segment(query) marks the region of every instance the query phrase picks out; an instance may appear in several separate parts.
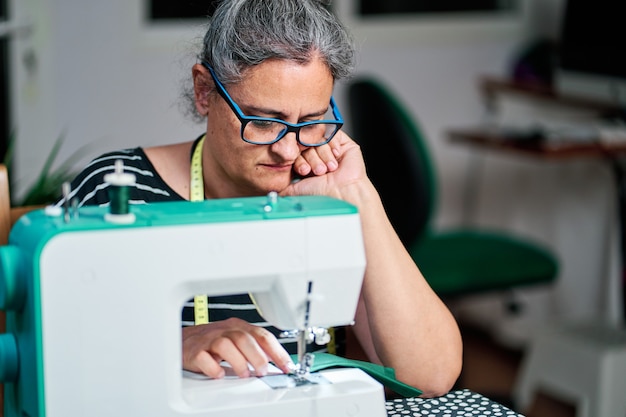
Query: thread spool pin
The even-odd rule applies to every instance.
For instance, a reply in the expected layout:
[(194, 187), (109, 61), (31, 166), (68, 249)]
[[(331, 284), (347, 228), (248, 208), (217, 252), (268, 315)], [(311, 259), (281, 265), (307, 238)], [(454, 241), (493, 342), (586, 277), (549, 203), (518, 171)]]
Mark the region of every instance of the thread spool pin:
[(62, 193), (64, 201), (63, 208), (64, 223), (68, 223), (70, 220), (70, 196), (71, 188), (70, 183), (66, 182), (65, 181), (62, 185)]
[(265, 205), (264, 206), (264, 211), (267, 212), (271, 212), (277, 206), (278, 202), (278, 194), (276, 191), (272, 191), (267, 194), (267, 201)]

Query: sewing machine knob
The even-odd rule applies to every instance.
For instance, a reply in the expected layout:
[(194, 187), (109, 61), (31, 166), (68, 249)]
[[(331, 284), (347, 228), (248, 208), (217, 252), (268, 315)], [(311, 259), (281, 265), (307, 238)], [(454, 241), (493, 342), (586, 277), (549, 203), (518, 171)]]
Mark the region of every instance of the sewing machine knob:
[(314, 331), (314, 339), (316, 344), (319, 345), (324, 345), (328, 344), (331, 340), (331, 336), (327, 329), (325, 328), (315, 328)]
[(5, 310), (20, 310), (25, 300), (26, 291), (24, 279), (20, 273), (21, 257), (19, 248), (15, 246), (10, 245), (0, 247), (0, 309)]
[(18, 375), (18, 355), (17, 344), (15, 338), (12, 334), (0, 334), (0, 382), (7, 383), (16, 382)]
[(277, 207), (278, 203), (278, 193), (274, 191), (272, 191), (267, 194), (267, 201), (264, 207), (264, 211), (266, 212), (270, 212), (274, 210)]

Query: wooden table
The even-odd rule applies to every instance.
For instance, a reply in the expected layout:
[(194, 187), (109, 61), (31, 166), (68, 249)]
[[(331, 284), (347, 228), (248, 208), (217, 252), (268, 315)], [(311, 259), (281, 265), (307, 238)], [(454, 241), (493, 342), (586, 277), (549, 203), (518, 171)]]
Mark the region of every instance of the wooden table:
[(469, 128), (455, 129), (448, 130), (447, 134), (452, 142), (477, 146), (488, 149), (519, 153), (535, 157), (555, 159), (563, 159), (577, 157), (608, 158), (617, 158), (622, 154), (626, 156), (626, 141), (609, 143), (598, 140), (581, 141), (564, 138), (557, 140), (547, 140), (542, 137), (540, 132), (527, 131), (521, 130), (494, 129), (478, 127)]
[(452, 142), (476, 146), (486, 150), (492, 150), (513, 153), (538, 158), (557, 160), (576, 158), (596, 158), (605, 160), (609, 165), (615, 180), (617, 196), (621, 247), (620, 251), (622, 266), (622, 316), (626, 321), (626, 167), (624, 159), (626, 155), (626, 140), (620, 141), (603, 141), (598, 138), (590, 138), (589, 140), (571, 139), (560, 137), (556, 140), (552, 138), (547, 139), (541, 132), (535, 132), (527, 130), (480, 127), (469, 127), (471, 128), (452, 129), (446, 133)]

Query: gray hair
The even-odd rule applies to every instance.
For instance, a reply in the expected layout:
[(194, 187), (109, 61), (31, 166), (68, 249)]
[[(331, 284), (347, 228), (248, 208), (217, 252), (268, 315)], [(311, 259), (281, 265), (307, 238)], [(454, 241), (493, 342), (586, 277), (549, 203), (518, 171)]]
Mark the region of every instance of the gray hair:
[[(305, 64), (319, 56), (327, 65), (334, 80), (344, 79), (351, 75), (355, 66), (355, 52), (353, 40), (340, 22), (324, 5), (322, 0), (223, 0), (219, 4), (210, 20), (204, 38), (201, 52), (197, 55), (197, 59), (206, 61), (211, 65), (220, 81), (226, 85), (241, 81), (248, 69), (269, 59), (283, 59)], [(187, 91), (186, 96), (193, 102), (193, 91)]]

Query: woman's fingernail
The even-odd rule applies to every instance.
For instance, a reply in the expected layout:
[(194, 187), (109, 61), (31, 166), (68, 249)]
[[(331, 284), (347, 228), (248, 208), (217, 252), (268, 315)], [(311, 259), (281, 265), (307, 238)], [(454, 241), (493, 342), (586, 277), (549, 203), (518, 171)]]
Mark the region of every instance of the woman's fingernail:
[(326, 165), (322, 164), (318, 164), (314, 169), (314, 173), (317, 175), (321, 175), (325, 173), (327, 168)]
[(310, 172), (310, 166), (306, 165), (302, 165), (304, 166), (299, 167), (298, 173), (303, 176), (305, 176), (309, 174)]
[(297, 371), (297, 366), (295, 365), (293, 361), (290, 361), (286, 363), (286, 367), (289, 371), (291, 373), (295, 373), (296, 369)]

